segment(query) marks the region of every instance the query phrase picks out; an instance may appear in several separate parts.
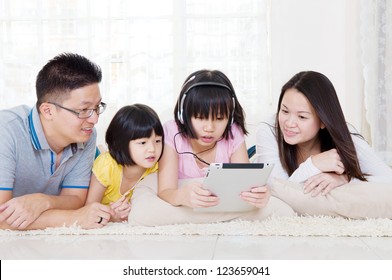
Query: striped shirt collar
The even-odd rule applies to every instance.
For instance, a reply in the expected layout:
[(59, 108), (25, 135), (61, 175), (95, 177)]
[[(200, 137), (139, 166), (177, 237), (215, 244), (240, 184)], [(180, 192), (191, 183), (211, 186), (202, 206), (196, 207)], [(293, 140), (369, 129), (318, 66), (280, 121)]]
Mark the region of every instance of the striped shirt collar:
[[(28, 118), (28, 122), (31, 140), (33, 147), (37, 150), (51, 149), (50, 148), (50, 147), (45, 136), (36, 106), (34, 106), (31, 110), (29, 115)], [(64, 150), (71, 148), (73, 155), (79, 149), (84, 149), (84, 143), (74, 143), (69, 146), (71, 147), (66, 147)]]

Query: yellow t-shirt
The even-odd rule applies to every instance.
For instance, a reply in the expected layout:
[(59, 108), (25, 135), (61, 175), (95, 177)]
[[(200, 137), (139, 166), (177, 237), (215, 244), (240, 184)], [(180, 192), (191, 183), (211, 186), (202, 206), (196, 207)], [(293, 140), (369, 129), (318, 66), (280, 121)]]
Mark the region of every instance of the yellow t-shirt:
[[(123, 166), (117, 163), (111, 156), (109, 152), (104, 152), (95, 159), (92, 171), (96, 177), (99, 182), (106, 188), (104, 195), (101, 201), (102, 204), (108, 205), (112, 202), (114, 202), (121, 198), (120, 188), (122, 179)], [(141, 177), (139, 181), (148, 175), (158, 170), (158, 162), (152, 168), (148, 168)], [(127, 196), (129, 198), (132, 196), (133, 192), (132, 190)]]

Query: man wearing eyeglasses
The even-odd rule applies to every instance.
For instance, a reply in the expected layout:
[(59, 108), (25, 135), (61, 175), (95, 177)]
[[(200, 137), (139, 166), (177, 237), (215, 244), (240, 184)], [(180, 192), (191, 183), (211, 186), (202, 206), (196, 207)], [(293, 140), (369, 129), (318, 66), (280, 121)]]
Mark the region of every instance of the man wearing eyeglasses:
[(79, 225), (83, 228), (95, 228), (104, 226), (110, 218), (110, 207), (96, 203), (84, 206), (86, 199), (96, 147), (96, 132), (94, 128), (100, 114), (104, 112), (106, 104), (102, 102), (99, 86), (102, 76), (100, 67), (79, 54), (64, 53), (55, 57), (46, 64), (38, 74), (36, 82), (37, 104), (32, 109), (24, 105), (7, 110), (0, 111), (0, 127), (1, 131), (0, 144), (0, 228), (22, 229), (39, 229), (49, 227)]

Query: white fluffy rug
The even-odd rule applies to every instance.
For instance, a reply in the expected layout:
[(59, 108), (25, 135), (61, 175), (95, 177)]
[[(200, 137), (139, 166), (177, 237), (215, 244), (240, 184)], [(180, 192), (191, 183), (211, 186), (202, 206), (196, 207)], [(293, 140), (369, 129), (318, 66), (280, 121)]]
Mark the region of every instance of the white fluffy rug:
[(48, 228), (44, 230), (13, 231), (11, 230), (0, 230), (0, 236), (42, 235), (164, 235), (168, 236), (183, 235), (237, 235), (282, 236), (332, 236), (336, 237), (343, 236), (360, 237), (358, 236), (379, 237), (392, 237), (392, 220), (384, 219), (350, 220), (338, 217), (319, 217), (276, 217), (261, 221), (234, 221), (221, 223), (205, 224), (193, 224), (171, 225), (151, 227), (137, 226), (131, 226), (126, 223), (110, 223), (105, 227), (98, 229), (85, 230), (78, 227), (70, 227)]

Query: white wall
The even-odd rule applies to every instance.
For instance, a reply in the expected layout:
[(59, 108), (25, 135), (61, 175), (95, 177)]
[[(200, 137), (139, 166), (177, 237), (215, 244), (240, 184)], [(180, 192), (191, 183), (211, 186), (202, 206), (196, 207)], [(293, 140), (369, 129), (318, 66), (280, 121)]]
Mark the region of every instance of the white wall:
[[(334, 85), (347, 121), (355, 126), (357, 130), (369, 139), (363, 119), (363, 80), (361, 72), (361, 60), (359, 38), (359, 1), (355, 0), (271, 0), (270, 29), (271, 44), (270, 48), (271, 56), (271, 89), (273, 97), (273, 107), (275, 112), (281, 88), (293, 75), (301, 71), (311, 70), (323, 73), (331, 80)], [(255, 143), (255, 139), (257, 116), (251, 116), (249, 128), (250, 134), (247, 140), (248, 147)], [(259, 118), (264, 117), (261, 112)]]
[(363, 96), (363, 91), (360, 62), (358, 1), (354, 0), (272, 0), (271, 5), (271, 65), (272, 89), (276, 104), (282, 85), (290, 79), (295, 73), (305, 70), (313, 70), (323, 73), (331, 80), (334, 85), (347, 120), (359, 130), (361, 130), (362, 115), (361, 111)]

